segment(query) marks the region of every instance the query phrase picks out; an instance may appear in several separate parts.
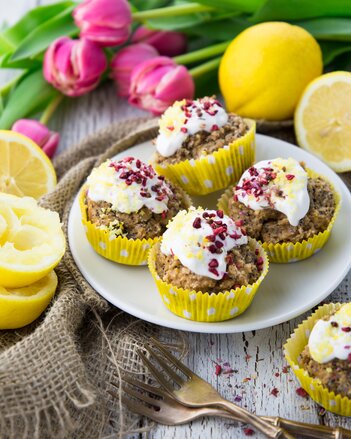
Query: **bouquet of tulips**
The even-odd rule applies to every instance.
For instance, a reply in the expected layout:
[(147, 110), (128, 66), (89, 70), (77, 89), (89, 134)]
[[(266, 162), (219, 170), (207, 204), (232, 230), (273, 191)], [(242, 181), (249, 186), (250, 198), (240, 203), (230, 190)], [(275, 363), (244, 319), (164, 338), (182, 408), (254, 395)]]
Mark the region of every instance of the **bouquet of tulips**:
[(217, 85), (216, 76), (221, 56), (233, 38), (246, 28), (258, 22), (274, 20), (292, 21), (310, 32), (321, 44), (324, 64), (346, 69), (350, 64), (351, 39), (351, 3), (344, 0), (305, 1), (297, 0), (290, 4), (283, 0), (224, 0), (217, 2), (206, 0), (85, 0), (80, 3), (65, 1), (31, 10), (15, 25), (2, 31), (0, 35), (0, 68), (18, 69), (20, 73), (0, 89), (0, 129), (12, 129), (31, 137), (52, 157), (60, 137), (45, 126), (64, 96), (73, 98), (92, 91), (101, 83), (111, 79), (115, 82), (117, 94), (127, 99), (130, 104), (157, 114), (161, 113), (176, 100), (194, 97), (195, 93), (202, 94), (201, 85), (206, 84), (206, 94), (216, 92)]

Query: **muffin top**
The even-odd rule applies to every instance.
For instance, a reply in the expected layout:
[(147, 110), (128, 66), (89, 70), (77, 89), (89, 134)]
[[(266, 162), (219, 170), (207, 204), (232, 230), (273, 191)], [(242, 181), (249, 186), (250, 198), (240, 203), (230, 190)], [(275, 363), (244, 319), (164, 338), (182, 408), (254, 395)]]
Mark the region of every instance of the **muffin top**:
[(245, 171), (237, 185), (234, 192), (235, 200), (240, 202), (250, 209), (255, 210), (272, 209), (281, 212), (286, 215), (289, 222), (292, 226), (297, 226), (300, 220), (306, 216), (310, 206), (310, 199), (307, 187), (308, 185), (308, 177), (307, 173), (299, 163), (294, 159), (290, 158), (288, 159), (276, 158), (276, 159), (260, 161)]
[(309, 351), (312, 359), (319, 363), (326, 363), (334, 359), (345, 360), (351, 360), (351, 302), (344, 305), (334, 314), (327, 320), (322, 319), (316, 322), (310, 334), (308, 345)]
[(91, 201), (109, 203), (112, 210), (127, 214), (138, 211), (144, 207), (148, 208), (152, 212), (158, 214), (168, 211), (168, 203), (173, 194), (171, 187), (165, 180), (163, 176), (157, 175), (151, 165), (147, 165), (138, 159), (131, 157), (127, 157), (119, 161), (108, 160), (93, 170), (87, 180), (88, 187), (87, 196)]
[(201, 131), (210, 132), (216, 131), (228, 123), (228, 114), (218, 101), (214, 98), (210, 97), (206, 97), (196, 100), (186, 100), (176, 101), (172, 106), (167, 109), (160, 119), (159, 124), (159, 133), (155, 141), (157, 152), (164, 157), (169, 157), (175, 154), (181, 148), (184, 141), (189, 137)]
[(161, 252), (165, 255), (171, 255), (179, 260), (182, 265), (186, 267), (195, 274), (217, 280), (223, 279), (227, 273), (227, 258), (228, 252), (234, 248), (247, 244), (248, 239), (236, 223), (221, 211), (209, 210), (190, 208), (188, 211), (184, 210), (179, 212), (168, 225), (166, 231), (163, 236), (161, 247)]

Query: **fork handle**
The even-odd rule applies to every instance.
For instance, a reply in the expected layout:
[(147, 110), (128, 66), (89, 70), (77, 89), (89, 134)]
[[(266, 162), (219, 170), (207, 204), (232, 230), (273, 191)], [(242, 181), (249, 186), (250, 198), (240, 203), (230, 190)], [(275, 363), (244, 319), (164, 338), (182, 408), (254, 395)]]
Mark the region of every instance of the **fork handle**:
[(293, 433), (312, 438), (325, 439), (351, 439), (351, 431), (340, 427), (335, 428), (323, 425), (316, 425), (294, 421), (278, 417), (266, 417), (262, 416), (261, 418), (270, 422), (274, 425), (279, 426)]
[(295, 437), (286, 431), (278, 425), (271, 423), (267, 420), (263, 419), (256, 415), (226, 400), (221, 400), (215, 403), (215, 405), (222, 408), (236, 416), (240, 415), (241, 419), (251, 425), (264, 434), (269, 438), (274, 439), (294, 439)]

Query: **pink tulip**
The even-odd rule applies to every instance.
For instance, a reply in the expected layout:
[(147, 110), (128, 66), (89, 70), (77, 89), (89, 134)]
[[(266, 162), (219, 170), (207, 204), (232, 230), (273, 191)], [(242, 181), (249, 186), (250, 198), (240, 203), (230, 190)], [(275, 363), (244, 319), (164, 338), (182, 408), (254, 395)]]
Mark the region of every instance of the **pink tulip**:
[(60, 37), (50, 45), (45, 54), (43, 68), (43, 72), (45, 79), (64, 94), (70, 96), (79, 96), (88, 92), (95, 88), (98, 84), (101, 76), (107, 67), (107, 63), (105, 55), (102, 49), (95, 43), (84, 38), (77, 40), (73, 40), (67, 37)]
[(143, 26), (141, 26), (136, 29), (131, 39), (132, 43), (146, 43), (154, 47), (159, 53), (161, 55), (172, 57), (182, 54), (186, 51), (187, 43), (186, 36), (180, 32), (168, 31), (161, 31), (148, 29)]
[(130, 7), (127, 0), (85, 0), (73, 10), (73, 16), (76, 24), (80, 29), (80, 35), (103, 46), (114, 46), (122, 44), (128, 40), (130, 34), (130, 30), (132, 19)]
[(14, 131), (26, 136), (31, 139), (46, 153), (48, 157), (52, 157), (56, 151), (60, 138), (59, 134), (57, 132), (51, 131), (43, 124), (36, 120), (30, 119), (21, 119), (16, 121), (12, 127), (12, 131)]
[(158, 56), (158, 53), (155, 48), (147, 44), (133, 44), (124, 48), (117, 53), (112, 60), (111, 65), (111, 76), (116, 82), (118, 93), (121, 96), (127, 97), (129, 94), (130, 83), (132, 71), (136, 65), (148, 59), (154, 58)]
[(161, 114), (175, 101), (185, 98), (192, 99), (194, 95), (194, 82), (188, 70), (183, 66), (177, 65), (172, 59), (165, 57), (157, 57), (145, 61), (137, 65), (132, 72), (129, 101), (131, 104), (143, 109), (148, 110), (155, 114)]

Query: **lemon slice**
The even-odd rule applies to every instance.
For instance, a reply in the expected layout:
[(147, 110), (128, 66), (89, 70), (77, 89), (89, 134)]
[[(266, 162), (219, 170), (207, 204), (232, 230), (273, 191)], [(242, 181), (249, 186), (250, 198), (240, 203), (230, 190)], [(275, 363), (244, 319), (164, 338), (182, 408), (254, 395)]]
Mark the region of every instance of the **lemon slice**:
[(40, 207), (34, 199), (29, 197), (18, 197), (0, 192), (0, 285), (9, 288), (15, 288), (25, 286), (37, 281), (48, 274), (59, 262), (65, 252), (65, 240), (58, 213)]
[(30, 196), (36, 199), (49, 192), (56, 186), (56, 176), (55, 171), (51, 162), (44, 152), (29, 138), (13, 131), (0, 130), (0, 191), (19, 196)]
[(6, 289), (0, 285), (0, 330), (7, 329), (13, 329), (20, 328), (31, 323), (40, 316), (47, 307), (55, 293), (58, 281), (55, 272), (54, 271), (38, 281), (28, 286), (14, 289)]
[(345, 172), (351, 170), (351, 72), (339, 71), (323, 75), (311, 82), (305, 90), (296, 109), (295, 116), (295, 130), (298, 143), (301, 147), (316, 155), (333, 169), (337, 172)]

